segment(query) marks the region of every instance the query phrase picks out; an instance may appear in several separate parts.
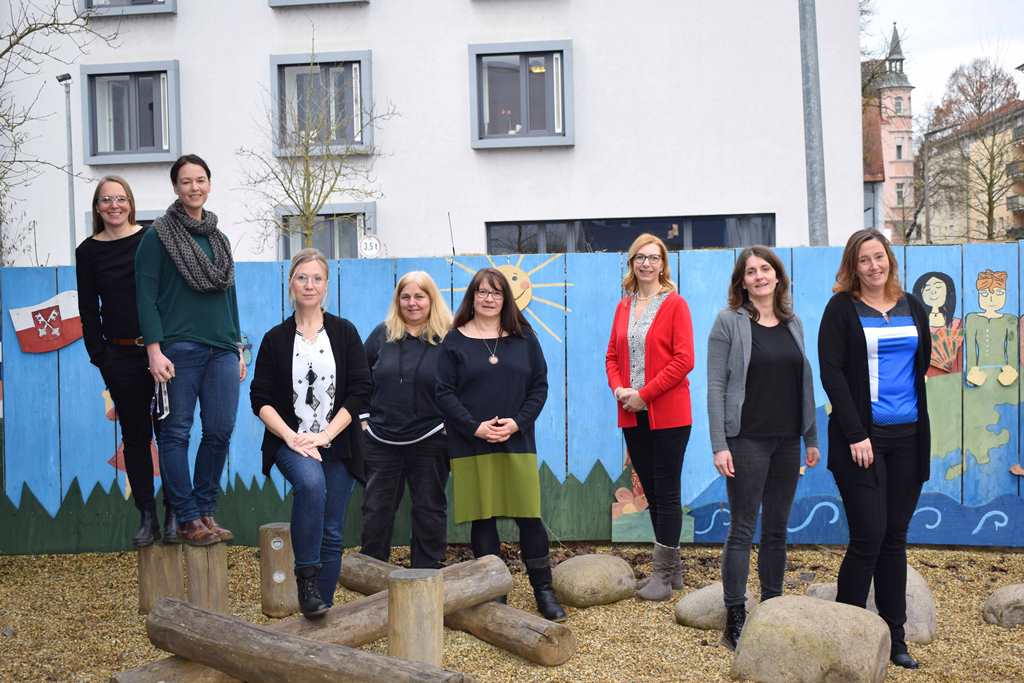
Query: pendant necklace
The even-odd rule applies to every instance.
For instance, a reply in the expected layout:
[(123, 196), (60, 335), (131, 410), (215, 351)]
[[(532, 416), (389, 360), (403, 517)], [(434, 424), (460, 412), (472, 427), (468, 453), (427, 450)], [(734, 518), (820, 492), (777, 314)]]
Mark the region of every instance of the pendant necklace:
[(498, 364), (499, 360), (496, 354), (497, 349), (500, 342), (500, 336), (496, 339), (493, 351), (485, 339), (481, 338), (481, 340), (484, 344), (489, 354), (488, 360), (491, 365), (495, 365)]

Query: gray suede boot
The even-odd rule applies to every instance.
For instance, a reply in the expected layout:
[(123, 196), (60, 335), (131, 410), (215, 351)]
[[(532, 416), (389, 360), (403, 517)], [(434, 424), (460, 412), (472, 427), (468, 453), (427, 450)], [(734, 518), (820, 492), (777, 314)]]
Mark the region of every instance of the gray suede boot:
[(637, 597), (644, 600), (659, 601), (669, 600), (672, 596), (672, 589), (671, 580), (673, 571), (679, 561), (678, 547), (674, 548), (662, 545), (655, 541), (653, 556), (653, 572), (647, 584), (636, 593)]
[[(677, 552), (674, 559), (675, 563), (671, 576), (670, 584), (673, 591), (684, 589), (683, 571), (683, 564), (681, 558)], [(638, 580), (637, 581), (636, 589), (639, 590), (646, 586), (652, 577), (648, 576)]]

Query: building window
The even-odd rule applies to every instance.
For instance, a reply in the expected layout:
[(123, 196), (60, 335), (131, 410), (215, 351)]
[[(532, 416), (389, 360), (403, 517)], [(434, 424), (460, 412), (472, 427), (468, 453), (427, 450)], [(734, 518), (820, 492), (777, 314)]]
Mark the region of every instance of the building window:
[[(364, 203), (330, 204), (323, 207), (314, 226), (312, 238), (312, 247), (319, 249), (328, 259), (357, 258), (359, 241), (364, 235), (375, 233), (375, 204), (371, 202)], [(285, 260), (290, 259), (292, 255), (303, 248), (304, 236), (297, 216), (290, 215), (284, 209), (280, 213), (282, 224), (288, 229), (288, 233), (283, 233), (279, 241), (279, 258)]]
[(111, 16), (122, 16), (138, 14), (146, 14), (177, 13), (177, 0), (78, 0), (78, 4), (81, 11), (89, 11), (94, 17)]
[(308, 55), (271, 56), (272, 78), (272, 95), (276, 110), (275, 125), (276, 129), (275, 152), (279, 155), (286, 155), (298, 148), (307, 148), (310, 142), (329, 151), (368, 151), (372, 141), (372, 128), (369, 124), (372, 101), (369, 51), (314, 54), (315, 63)]
[(180, 115), (178, 65), (176, 61), (106, 65), (86, 65), (82, 67), (85, 146), (85, 164), (90, 165), (146, 163), (172, 161), (180, 155)]
[(597, 219), (538, 221), (488, 222), (486, 226), (487, 234), (487, 250), (489, 254), (591, 252), (626, 251), (634, 239), (642, 233), (649, 232), (662, 238), (671, 250), (749, 246), (755, 244), (775, 245), (775, 214), (749, 214), (744, 215), (694, 216), (675, 216), (655, 218)]
[(896, 200), (897, 206), (904, 206), (905, 201), (904, 190), (904, 183), (896, 183)]
[(518, 43), (469, 45), (471, 112), (471, 144), (474, 148), (564, 146), (573, 146), (572, 41), (545, 41)]
[(903, 113), (903, 97), (896, 96), (894, 102), (894, 110), (895, 114), (900, 115)]
[(898, 160), (902, 160), (903, 158), (903, 145), (901, 144), (897, 144), (896, 147), (896, 159)]

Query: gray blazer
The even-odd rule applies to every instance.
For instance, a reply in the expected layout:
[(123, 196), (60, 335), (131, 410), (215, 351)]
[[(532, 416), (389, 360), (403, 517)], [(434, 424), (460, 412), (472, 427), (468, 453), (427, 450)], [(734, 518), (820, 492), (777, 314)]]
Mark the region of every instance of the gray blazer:
[[(746, 378), (751, 352), (751, 320), (748, 312), (742, 308), (735, 310), (727, 308), (720, 311), (710, 333), (708, 343), (707, 399), (710, 437), (713, 452), (729, 449), (726, 438), (738, 436), (741, 426), (742, 405), (745, 399)], [(794, 315), (786, 324), (804, 358), (801, 429), (806, 447), (817, 447), (816, 414), (814, 399), (812, 370), (804, 353), (803, 332), (801, 321)]]

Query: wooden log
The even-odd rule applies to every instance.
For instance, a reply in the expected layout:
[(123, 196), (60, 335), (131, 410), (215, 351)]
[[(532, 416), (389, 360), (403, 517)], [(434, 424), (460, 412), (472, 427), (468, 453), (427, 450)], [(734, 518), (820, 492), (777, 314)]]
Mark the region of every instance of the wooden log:
[(138, 586), (138, 614), (147, 614), (155, 604), (165, 597), (185, 599), (185, 585), (182, 564), (182, 551), (180, 545), (167, 545), (156, 543), (139, 549), (137, 558)]
[[(577, 641), (571, 629), (564, 625), (551, 622), (538, 616), (500, 603), (488, 602), (455, 612), (446, 613), (445, 624), (450, 628), (465, 631), (490, 644), (506, 650), (532, 662), (547, 666), (562, 665), (577, 652)], [(345, 556), (340, 581), (348, 589), (363, 593), (375, 593), (387, 584), (388, 577), (395, 569), (394, 565), (357, 553)]]
[(217, 543), (213, 545), (201, 547), (185, 545), (184, 551), (187, 581), (187, 589), (186, 598), (189, 603), (198, 607), (226, 614), (230, 613), (228, 596), (227, 555), (225, 543)]
[(443, 659), (444, 631), (444, 597), (443, 582), (439, 569), (399, 569), (391, 573), (388, 579), (388, 655), (440, 667)]
[[(266, 627), (277, 633), (300, 635), (313, 640), (357, 647), (387, 635), (387, 591), (333, 607), (321, 619), (309, 620), (301, 616), (289, 617)], [(444, 610), (446, 614), (489, 601), (512, 590), (512, 578), (503, 562), (494, 555), (450, 566), (440, 570), (444, 581)], [(117, 683), (156, 683), (163, 681), (198, 683), (223, 683), (234, 679), (215, 670), (180, 657), (171, 657), (114, 675), (111, 680)]]
[(269, 617), (280, 618), (289, 616), (299, 611), (296, 583), (294, 577), (294, 555), (291, 542), (289, 523), (279, 522), (260, 525), (259, 534), (261, 588), (261, 604), (262, 612)]
[(156, 605), (147, 618), (146, 627), (150, 640), (156, 647), (206, 665), (238, 679), (255, 683), (288, 681), (298, 683), (324, 683), (342, 680), (364, 681), (376, 683), (409, 682), (460, 682), (473, 680), (462, 673), (445, 670), (431, 664), (395, 658), (339, 645), (315, 642), (298, 636), (285, 635), (253, 625), (240, 619), (201, 609), (178, 600), (166, 599)]

